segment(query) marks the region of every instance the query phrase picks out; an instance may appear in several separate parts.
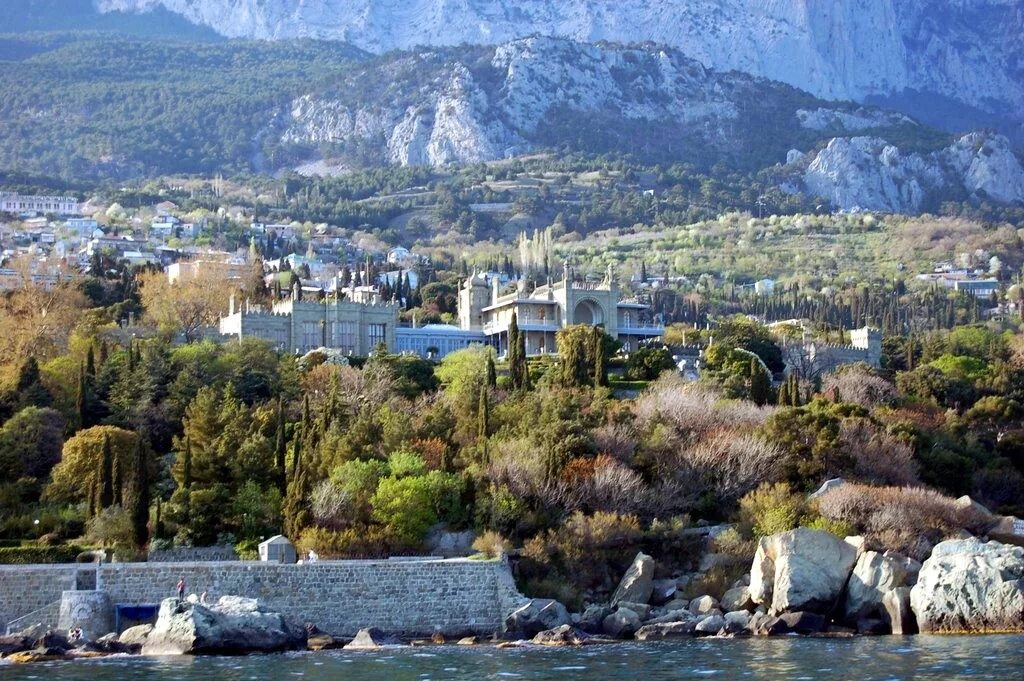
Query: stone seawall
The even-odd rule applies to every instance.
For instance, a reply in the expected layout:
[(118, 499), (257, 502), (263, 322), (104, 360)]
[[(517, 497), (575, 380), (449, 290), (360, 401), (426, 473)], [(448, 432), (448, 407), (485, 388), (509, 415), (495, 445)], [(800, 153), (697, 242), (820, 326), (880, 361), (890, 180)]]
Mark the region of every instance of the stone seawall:
[(95, 566), (87, 564), (70, 564), (68, 565), (12, 565), (0, 566), (0, 634), (7, 623), (60, 601), (64, 590), (93, 589), (95, 582)]
[(517, 591), (507, 563), (499, 561), (443, 560), (383, 560), (379, 561), (330, 561), (301, 565), (286, 565), (256, 562), (133, 564), (108, 564), (101, 567), (100, 586), (116, 605), (154, 603), (174, 595), (176, 582), (184, 576), (190, 593), (207, 592), (210, 602), (227, 594), (258, 598), (266, 606), (300, 622), (312, 622), (326, 632), (340, 636), (353, 635), (362, 627), (376, 626), (387, 631), (412, 635), (428, 635), (436, 631), (452, 635), (471, 631), (485, 635), (501, 629), (504, 617), (524, 599)]

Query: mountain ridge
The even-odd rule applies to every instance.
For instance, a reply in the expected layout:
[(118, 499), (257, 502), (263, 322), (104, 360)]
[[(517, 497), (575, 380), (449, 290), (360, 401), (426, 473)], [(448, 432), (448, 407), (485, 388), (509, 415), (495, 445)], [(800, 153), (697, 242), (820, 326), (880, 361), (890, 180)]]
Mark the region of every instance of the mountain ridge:
[(100, 11), (151, 11), (161, 7), (229, 37), (268, 38), (312, 37), (342, 40), (375, 53), (416, 47), (466, 44), (499, 44), (530, 35), (557, 36), (583, 42), (607, 41), (629, 44), (651, 41), (674, 48), (718, 71), (736, 70), (793, 85), (823, 98), (861, 101), (913, 91), (947, 97), (989, 114), (1011, 112), (1008, 124), (1014, 131), (1024, 118), (1024, 0), (855, 0), (821, 4), (806, 0), (624, 0), (612, 4), (593, 0), (517, 0), (514, 4), (497, 0), (227, 0), (93, 0)]

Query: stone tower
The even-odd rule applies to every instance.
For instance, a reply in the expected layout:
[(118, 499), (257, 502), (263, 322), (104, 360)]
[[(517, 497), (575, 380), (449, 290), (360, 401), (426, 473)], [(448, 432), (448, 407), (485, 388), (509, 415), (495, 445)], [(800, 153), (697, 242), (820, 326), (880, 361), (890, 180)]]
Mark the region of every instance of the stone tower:
[(483, 324), (483, 308), (490, 304), (491, 292), (483, 275), (475, 274), (466, 280), (460, 288), (458, 298), (458, 307), (459, 325), (461, 329), (477, 331), (482, 330)]

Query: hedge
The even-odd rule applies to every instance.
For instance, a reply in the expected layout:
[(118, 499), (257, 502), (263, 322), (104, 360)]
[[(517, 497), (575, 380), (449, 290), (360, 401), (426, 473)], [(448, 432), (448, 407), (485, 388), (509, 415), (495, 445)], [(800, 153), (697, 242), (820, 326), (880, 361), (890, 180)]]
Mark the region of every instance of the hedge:
[(76, 562), (76, 557), (85, 549), (74, 545), (65, 545), (52, 547), (37, 546), (5, 547), (0, 548), (0, 564), (12, 564), (16, 565), (72, 563)]

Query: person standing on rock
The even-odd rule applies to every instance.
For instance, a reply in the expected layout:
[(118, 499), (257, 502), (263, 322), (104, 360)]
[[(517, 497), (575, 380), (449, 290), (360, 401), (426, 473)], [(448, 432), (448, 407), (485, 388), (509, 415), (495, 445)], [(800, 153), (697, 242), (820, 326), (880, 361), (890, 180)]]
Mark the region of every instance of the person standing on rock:
[(184, 602), (186, 586), (186, 582), (184, 577), (182, 576), (177, 584), (177, 589), (178, 599), (179, 603)]

